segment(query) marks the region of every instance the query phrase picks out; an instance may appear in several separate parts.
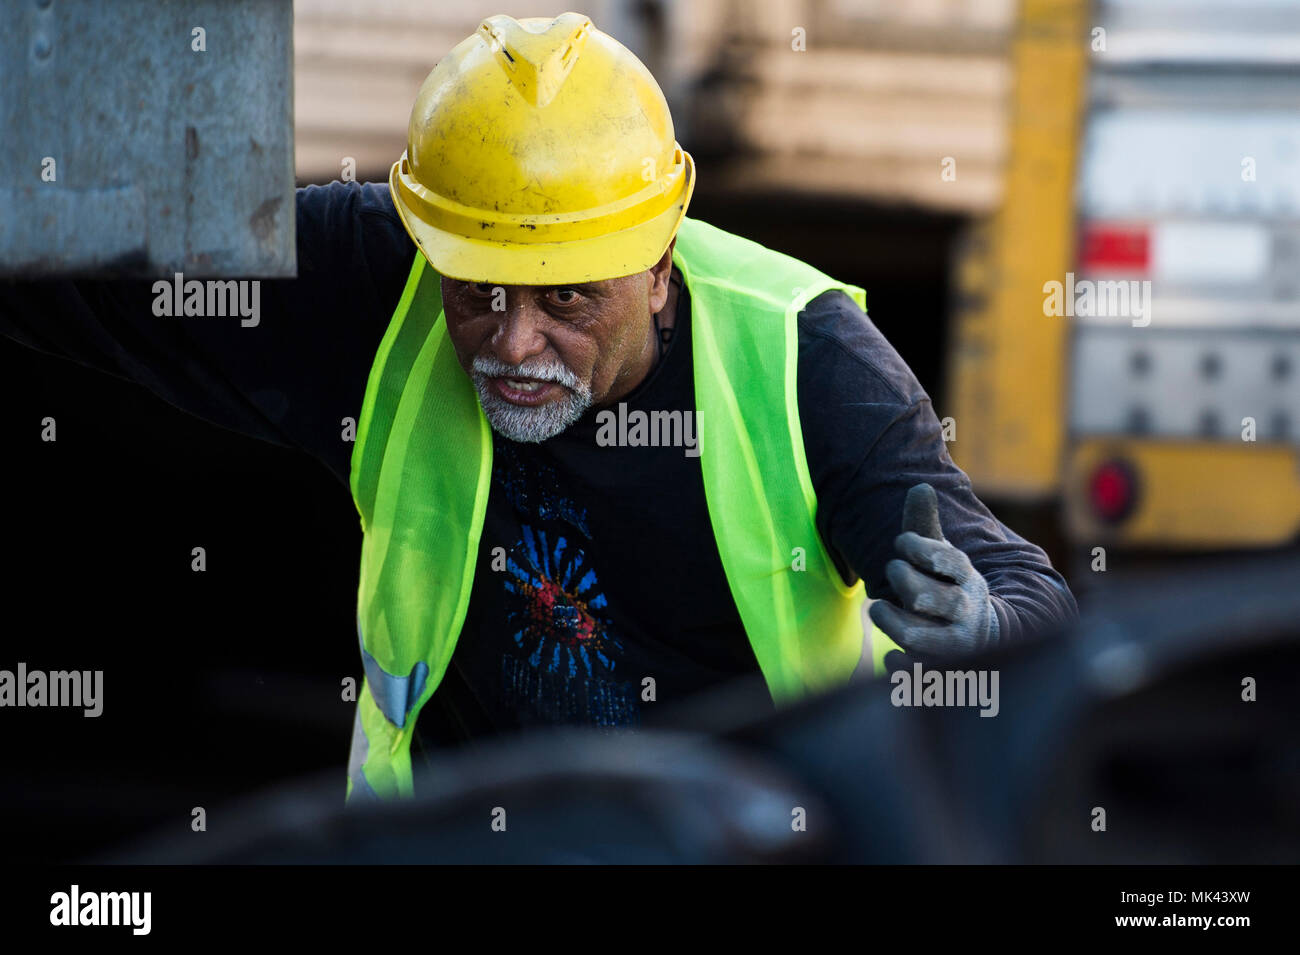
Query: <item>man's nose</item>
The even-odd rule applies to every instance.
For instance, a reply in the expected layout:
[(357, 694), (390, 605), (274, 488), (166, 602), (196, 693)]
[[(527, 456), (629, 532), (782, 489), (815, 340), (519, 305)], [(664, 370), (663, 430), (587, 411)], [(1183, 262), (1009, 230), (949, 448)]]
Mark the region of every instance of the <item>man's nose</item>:
[(543, 316), (540, 309), (531, 301), (519, 299), (512, 295), (507, 297), (507, 309), (500, 317), (492, 342), (492, 349), (498, 359), (508, 364), (517, 365), (544, 352), (547, 347), (547, 341), (542, 331)]

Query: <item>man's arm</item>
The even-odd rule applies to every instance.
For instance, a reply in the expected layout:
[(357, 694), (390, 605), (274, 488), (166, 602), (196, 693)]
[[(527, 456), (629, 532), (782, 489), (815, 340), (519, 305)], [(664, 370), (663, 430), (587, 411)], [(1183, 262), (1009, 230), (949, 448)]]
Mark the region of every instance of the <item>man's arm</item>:
[(860, 309), (842, 293), (826, 293), (800, 315), (799, 404), (803, 412), (805, 446), (819, 503), (818, 526), (838, 565), (849, 578), (862, 577), (870, 597), (901, 604), (900, 596), (889, 578), (888, 563), (900, 556), (896, 548), (909, 491), (917, 484), (929, 484), (935, 491), (942, 536), (966, 555), (987, 584), (996, 623), (998, 646), (1019, 641), (1037, 630), (1074, 619), (1078, 611), (1074, 597), (1041, 548), (1024, 539), (994, 517), (974, 493), (967, 475), (953, 462), (930, 400), (899, 355)]
[(351, 445), (342, 439), (342, 418), (358, 416), (370, 362), (409, 272), (415, 251), (392, 208), (385, 184), (336, 183), (299, 189), (296, 195), (298, 278), (259, 282), (257, 324), (244, 327), (240, 317), (159, 317), (154, 314), (154, 280), (0, 282), (0, 333), (28, 346), (140, 384), (175, 406), (215, 424), (273, 443), (307, 450), (345, 481)]

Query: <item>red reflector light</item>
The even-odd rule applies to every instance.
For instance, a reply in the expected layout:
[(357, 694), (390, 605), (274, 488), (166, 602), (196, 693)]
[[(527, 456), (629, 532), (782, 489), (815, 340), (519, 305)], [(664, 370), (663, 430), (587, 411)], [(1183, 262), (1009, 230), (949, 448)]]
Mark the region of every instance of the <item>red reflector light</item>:
[(1088, 271), (1118, 270), (1148, 270), (1150, 263), (1150, 244), (1148, 230), (1144, 227), (1105, 225), (1087, 225), (1082, 230), (1078, 260), (1080, 269)]
[(1126, 461), (1111, 460), (1101, 464), (1092, 472), (1088, 488), (1089, 502), (1095, 516), (1103, 522), (1112, 523), (1122, 521), (1132, 513), (1137, 498), (1137, 484), (1135, 471)]

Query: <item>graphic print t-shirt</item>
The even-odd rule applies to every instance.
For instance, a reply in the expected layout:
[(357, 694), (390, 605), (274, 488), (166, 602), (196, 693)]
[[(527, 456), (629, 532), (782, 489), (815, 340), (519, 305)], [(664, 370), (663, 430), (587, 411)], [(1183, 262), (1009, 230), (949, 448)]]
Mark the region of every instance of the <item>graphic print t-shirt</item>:
[[(601, 446), (596, 408), (558, 436), (540, 444), (516, 443), (494, 433), (492, 480), (471, 600), (453, 662), (429, 709), (451, 720), (453, 737), (560, 722), (605, 727), (640, 725), (643, 705), (660, 707), (736, 676), (758, 672), (712, 537), (699, 531), (710, 526), (699, 459), (694, 450), (694, 398), (689, 332), (689, 299), (682, 292), (673, 336), (660, 363), (637, 389), (623, 399), (629, 417), (637, 411), (681, 412), (683, 442), (677, 446)], [(446, 734), (427, 727), (421, 714), (421, 737)], [(653, 688), (653, 704), (642, 700), (647, 688)]]

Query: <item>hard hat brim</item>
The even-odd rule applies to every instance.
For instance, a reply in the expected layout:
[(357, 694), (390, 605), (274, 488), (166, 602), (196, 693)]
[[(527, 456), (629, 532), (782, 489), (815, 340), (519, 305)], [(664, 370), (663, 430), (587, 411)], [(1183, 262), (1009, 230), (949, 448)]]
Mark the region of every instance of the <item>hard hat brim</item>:
[(635, 226), (598, 236), (550, 243), (542, 242), (516, 243), (473, 239), (441, 229), (419, 218), (404, 202), (398, 184), (401, 159), (390, 170), (389, 186), (394, 206), (410, 237), (435, 271), (451, 279), (506, 285), (551, 285), (597, 281), (629, 275), (649, 269), (662, 257), (685, 215), (696, 182), (692, 157), (682, 150), (686, 168), (680, 197), (662, 212)]

